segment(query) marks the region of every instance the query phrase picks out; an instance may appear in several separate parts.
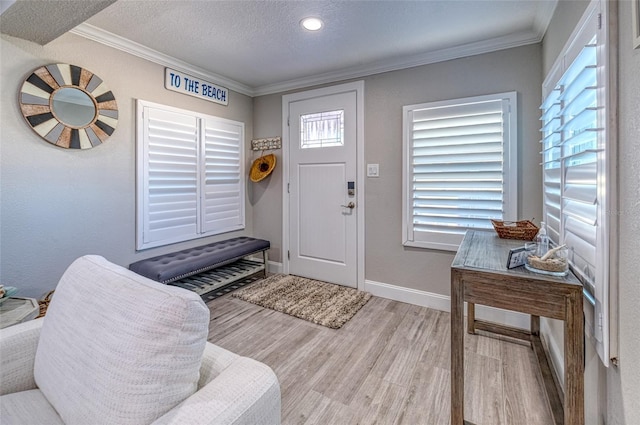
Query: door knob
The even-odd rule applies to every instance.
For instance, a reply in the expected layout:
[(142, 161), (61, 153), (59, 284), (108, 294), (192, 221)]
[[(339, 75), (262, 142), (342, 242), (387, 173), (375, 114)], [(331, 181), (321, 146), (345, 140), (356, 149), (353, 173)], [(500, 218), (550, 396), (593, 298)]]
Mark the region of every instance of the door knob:
[(341, 205), (341, 207), (352, 209), (355, 208), (355, 204), (354, 202), (350, 202), (346, 205)]

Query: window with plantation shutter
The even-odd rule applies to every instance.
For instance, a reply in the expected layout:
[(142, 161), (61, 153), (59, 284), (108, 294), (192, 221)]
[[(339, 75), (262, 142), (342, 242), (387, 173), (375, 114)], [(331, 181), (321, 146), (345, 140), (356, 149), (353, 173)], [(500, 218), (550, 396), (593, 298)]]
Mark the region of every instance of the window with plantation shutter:
[(407, 106), (403, 107), (404, 145), (404, 176), (403, 245), (446, 250), (456, 250), (467, 229), (492, 229), (491, 219), (517, 220), (516, 127), (517, 117), (515, 92)]
[(570, 251), (569, 258), (571, 269), (584, 285), (587, 304), (585, 309), (586, 331), (595, 338), (597, 351), (606, 365), (609, 361), (608, 311), (609, 253), (609, 218), (607, 214), (613, 176), (608, 165), (610, 147), (607, 124), (607, 70), (605, 32), (602, 28), (603, 20), (600, 2), (594, 1), (590, 5), (571, 38), (543, 84), (543, 102), (541, 108), (544, 217), (553, 243), (567, 245)]
[(242, 148), (243, 134), (243, 126), (236, 123), (210, 118), (203, 121), (204, 132), (203, 137), (204, 148), (202, 181), (203, 195), (203, 232), (214, 232), (224, 229), (236, 230), (244, 227), (243, 194)]
[(244, 124), (224, 119), (138, 100), (137, 182), (137, 249), (144, 249), (227, 232), (244, 228), (243, 142), (244, 138)]

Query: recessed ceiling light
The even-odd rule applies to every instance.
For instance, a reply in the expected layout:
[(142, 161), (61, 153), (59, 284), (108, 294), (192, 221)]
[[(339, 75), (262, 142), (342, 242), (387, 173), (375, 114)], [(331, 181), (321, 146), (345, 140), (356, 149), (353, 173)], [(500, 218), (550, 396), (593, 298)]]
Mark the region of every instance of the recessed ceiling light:
[(323, 25), (323, 21), (321, 19), (313, 17), (307, 17), (309, 18), (305, 18), (299, 23), (303, 26), (302, 27), (310, 31), (317, 31), (321, 29)]

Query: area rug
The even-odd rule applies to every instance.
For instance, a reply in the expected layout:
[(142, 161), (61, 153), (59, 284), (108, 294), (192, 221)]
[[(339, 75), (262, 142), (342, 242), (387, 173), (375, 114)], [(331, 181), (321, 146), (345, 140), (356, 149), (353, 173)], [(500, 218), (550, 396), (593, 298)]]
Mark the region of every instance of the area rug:
[(371, 297), (370, 293), (364, 292), (351, 288), (291, 275), (276, 274), (233, 293), (232, 296), (266, 308), (278, 311), (318, 324), (334, 329), (338, 329), (354, 316), (358, 310), (366, 304)]

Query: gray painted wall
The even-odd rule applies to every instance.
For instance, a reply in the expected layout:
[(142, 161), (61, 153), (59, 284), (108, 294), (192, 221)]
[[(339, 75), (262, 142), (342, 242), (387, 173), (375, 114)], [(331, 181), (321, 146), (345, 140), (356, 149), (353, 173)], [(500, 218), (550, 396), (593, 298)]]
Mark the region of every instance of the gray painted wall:
[[(269, 252), (270, 261), (282, 262), (282, 157), (281, 150), (275, 150), (271, 153), (277, 156), (277, 164), (271, 175), (259, 182), (250, 184), (250, 197), (253, 207), (254, 215), (253, 219), (254, 227), (254, 236), (271, 241), (271, 248)], [(254, 97), (254, 118), (253, 125), (255, 138), (261, 138), (282, 136), (281, 95)], [(259, 153), (251, 155), (253, 159), (258, 157)], [(256, 127), (260, 128), (259, 132), (254, 131)]]
[[(140, 252), (135, 252), (135, 102), (137, 98), (245, 122), (246, 147), (252, 138), (253, 102), (250, 97), (232, 92), (226, 107), (164, 89), (164, 67), (68, 33), (44, 47), (8, 36), (2, 36), (0, 57), (1, 67), (0, 185), (1, 219), (0, 280), (3, 284), (20, 288), (19, 295), (40, 297), (55, 286), (66, 267), (76, 258), (85, 254), (99, 254), (114, 262), (125, 266), (137, 260), (235, 235), (252, 233), (252, 205), (247, 201), (247, 230)], [(103, 145), (84, 151), (62, 149), (45, 142), (24, 121), (18, 106), (18, 93), (24, 79), (36, 68), (49, 63), (71, 63), (88, 69), (102, 78), (114, 93), (119, 107), (119, 122), (116, 131)]]
[[(401, 233), (402, 189), (402, 106), (411, 104), (517, 90), (519, 98), (519, 167), (519, 218), (541, 218), (541, 174), (540, 170), (538, 109), (540, 101), (541, 71), (541, 50), (538, 44), (376, 75), (365, 78), (365, 163), (380, 163), (380, 177), (365, 179), (365, 238), (366, 242), (365, 279), (445, 295), (449, 294), (449, 268), (455, 253), (403, 247)], [(254, 186), (254, 226), (257, 236), (269, 237), (276, 249), (282, 246), (282, 192), (281, 169), (271, 179)], [(282, 94), (254, 98), (254, 133), (257, 138), (281, 135)], [(278, 262), (283, 258), (274, 252), (271, 258)]]
[(640, 49), (632, 49), (631, 1), (625, 0), (619, 2), (619, 70), (618, 111), (619, 115), (618, 166), (619, 203), (617, 213), (619, 221), (619, 304), (618, 314), (619, 322), (619, 367), (612, 367), (607, 370), (606, 379), (607, 425), (637, 424), (640, 419), (640, 338), (637, 333), (640, 320), (640, 220)]
[(555, 9), (553, 17), (544, 36), (542, 55), (542, 61), (543, 79), (550, 70), (572, 32), (575, 26), (591, 1), (587, 0), (559, 0)]

